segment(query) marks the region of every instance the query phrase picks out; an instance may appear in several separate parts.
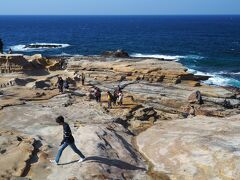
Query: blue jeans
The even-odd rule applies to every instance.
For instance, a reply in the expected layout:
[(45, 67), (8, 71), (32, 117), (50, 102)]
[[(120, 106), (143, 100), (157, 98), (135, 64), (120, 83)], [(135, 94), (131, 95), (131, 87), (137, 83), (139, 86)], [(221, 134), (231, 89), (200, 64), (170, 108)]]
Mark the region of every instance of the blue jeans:
[(85, 157), (81, 152), (76, 146), (75, 143), (69, 143), (63, 142), (65, 143), (61, 145), (63, 146), (61, 146), (55, 159), (56, 162), (58, 163), (64, 149), (68, 146), (70, 146), (74, 152), (78, 154), (81, 158), (85, 158)]

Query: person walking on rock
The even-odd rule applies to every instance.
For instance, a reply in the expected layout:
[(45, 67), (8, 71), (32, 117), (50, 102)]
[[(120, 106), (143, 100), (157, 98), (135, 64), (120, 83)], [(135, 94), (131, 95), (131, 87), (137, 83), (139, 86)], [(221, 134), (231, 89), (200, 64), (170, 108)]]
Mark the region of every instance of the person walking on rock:
[(122, 91), (119, 91), (118, 95), (117, 104), (121, 106), (123, 103), (123, 95)]
[(63, 77), (58, 77), (57, 86), (58, 86), (59, 92), (63, 93), (63, 86), (64, 82), (62, 78)]
[(118, 87), (116, 89), (117, 92), (121, 92), (122, 90), (121, 86), (119, 84)]
[(109, 109), (113, 107), (112, 106), (113, 98), (114, 98), (110, 91), (107, 91), (108, 107)]
[(119, 90), (115, 89), (113, 94), (113, 98), (112, 101), (114, 106), (115, 106), (118, 98), (118, 91)]
[(0, 37), (0, 53), (3, 54), (3, 47), (4, 45), (2, 39)]
[(59, 149), (56, 157), (55, 160), (51, 160), (49, 161), (58, 165), (61, 157), (62, 153), (67, 146), (70, 146), (72, 150), (80, 156), (80, 158), (78, 162), (82, 162), (85, 158), (85, 157), (81, 152), (76, 146), (74, 140), (74, 136), (73, 138), (71, 130), (69, 126), (65, 121), (64, 123), (64, 117), (62, 116), (60, 116), (56, 118), (56, 121), (58, 124), (63, 126), (63, 140), (62, 140), (60, 149)]
[(82, 83), (83, 87), (85, 83), (85, 75), (86, 74), (82, 73), (82, 79), (81, 77)]
[(100, 89), (96, 87), (95, 90), (95, 94), (96, 102), (101, 102), (101, 90)]
[(114, 90), (113, 97), (113, 103), (115, 106), (118, 102), (119, 98), (119, 94), (122, 93), (122, 89), (119, 84), (118, 87)]

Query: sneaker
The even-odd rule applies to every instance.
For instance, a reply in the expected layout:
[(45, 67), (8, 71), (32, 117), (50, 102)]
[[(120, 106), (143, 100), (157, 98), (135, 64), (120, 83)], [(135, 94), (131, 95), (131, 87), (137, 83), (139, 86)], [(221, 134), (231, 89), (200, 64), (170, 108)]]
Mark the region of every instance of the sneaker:
[(79, 163), (84, 161), (86, 159), (84, 158), (80, 158), (78, 162), (79, 162)]
[(54, 160), (50, 160), (51, 163), (58, 165), (58, 163)]

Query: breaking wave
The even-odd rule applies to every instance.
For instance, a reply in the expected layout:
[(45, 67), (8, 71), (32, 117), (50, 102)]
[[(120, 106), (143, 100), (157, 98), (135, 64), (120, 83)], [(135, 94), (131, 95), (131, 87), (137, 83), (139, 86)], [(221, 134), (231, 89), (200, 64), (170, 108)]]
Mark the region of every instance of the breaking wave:
[(240, 75), (240, 72), (225, 72), (223, 71), (218, 74), (227, 75)]
[(57, 54), (53, 56), (59, 57), (63, 57), (68, 56), (73, 57), (71, 56), (77, 57), (81, 57), (84, 55), (78, 54), (70, 54), (62, 52), (61, 54)]
[(206, 73), (192, 69), (188, 69), (188, 72), (192, 73), (196, 75), (210, 76), (211, 77), (207, 80), (202, 82), (206, 83), (205, 84), (221, 86), (232, 86), (239, 87), (240, 89), (240, 81), (233, 78), (227, 77), (222, 76), (220, 72), (220, 74), (218, 73)]
[[(23, 45), (19, 45), (11, 46), (11, 49), (14, 51), (25, 52), (38, 51), (42, 51), (50, 49), (56, 49), (65, 48), (70, 46), (69, 44), (65, 44), (51, 43), (31, 43), (33, 44)], [(32, 46), (34, 47), (32, 48), (28, 46)], [(39, 46), (36, 48), (33, 46)]]
[(194, 59), (198, 60), (199, 59), (203, 59), (203, 57), (202, 56), (194, 55), (188, 55), (184, 56), (176, 55), (169, 55), (153, 54), (147, 54), (135, 53), (130, 56), (132, 57), (137, 57), (142, 58), (140, 57), (149, 58), (155, 58), (159, 59), (172, 60), (179, 61), (181, 59), (186, 59), (186, 58), (190, 59)]
[(152, 54), (148, 54), (134, 53), (136, 54), (132, 54), (131, 57), (137, 57), (142, 58), (140, 57), (147, 58), (156, 58), (160, 59), (173, 60), (178, 60), (185, 57), (186, 56), (176, 56), (166, 55), (154, 54), (150, 55)]

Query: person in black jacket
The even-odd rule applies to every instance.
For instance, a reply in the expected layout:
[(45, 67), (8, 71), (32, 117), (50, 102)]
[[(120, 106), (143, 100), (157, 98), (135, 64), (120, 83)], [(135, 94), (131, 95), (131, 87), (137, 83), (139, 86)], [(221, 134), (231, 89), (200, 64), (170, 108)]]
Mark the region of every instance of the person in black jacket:
[(64, 123), (64, 117), (62, 116), (60, 116), (56, 118), (56, 121), (58, 124), (63, 126), (63, 139), (60, 146), (61, 146), (55, 159), (56, 160), (50, 160), (51, 162), (56, 164), (58, 165), (60, 158), (64, 149), (68, 146), (70, 146), (74, 152), (78, 154), (80, 157), (79, 161), (77, 162), (82, 162), (85, 158), (85, 157), (81, 152), (76, 146), (74, 140), (74, 136), (73, 138), (71, 130), (69, 126), (65, 121)]
[(0, 37), (0, 52), (2, 55), (3, 51), (3, 44), (4, 46), (2, 39)]

